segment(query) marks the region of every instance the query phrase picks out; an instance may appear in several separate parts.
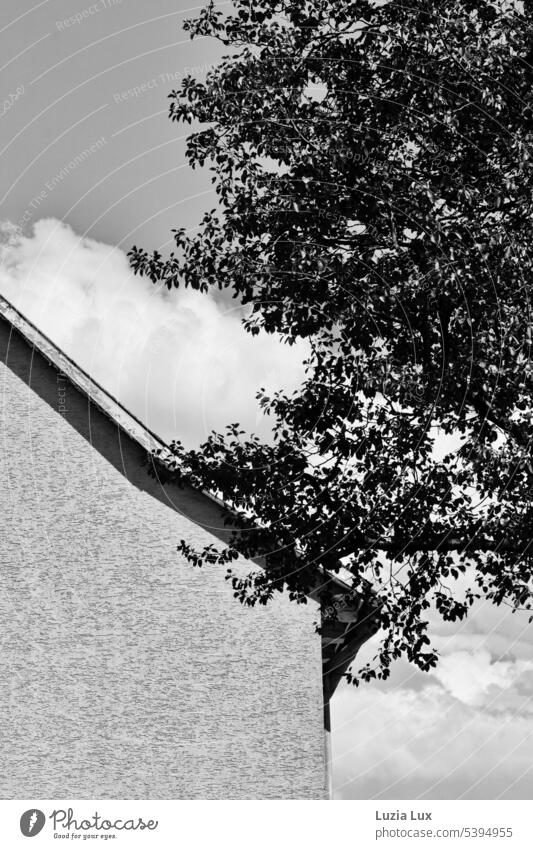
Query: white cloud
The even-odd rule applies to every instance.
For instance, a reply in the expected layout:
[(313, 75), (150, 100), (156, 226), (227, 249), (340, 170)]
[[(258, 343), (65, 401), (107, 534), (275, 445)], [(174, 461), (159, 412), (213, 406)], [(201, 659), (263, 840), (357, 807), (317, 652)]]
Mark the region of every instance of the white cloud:
[(238, 421), (247, 429), (266, 435), (269, 429), (253, 396), (260, 387), (271, 389), (297, 387), (303, 376), (302, 362), (307, 352), (305, 345), (283, 346), (276, 337), (263, 334), (253, 338), (242, 329), (239, 307), (223, 307), (210, 298), (188, 290), (166, 290), (131, 274), (124, 251), (77, 235), (70, 227), (52, 218), (37, 222), (32, 235), (26, 237), (7, 221), (1, 227), (0, 292), (111, 393), (165, 439), (179, 438), (190, 446), (198, 445), (212, 429), (221, 429), (228, 423)]
[(450, 696), (440, 686), (430, 685), (417, 692), (404, 688), (386, 692), (378, 687), (365, 687), (356, 691), (345, 685), (336, 698), (333, 716), (333, 758), (335, 795), (339, 798), (382, 798), (386, 799), (443, 798), (530, 798), (533, 746), (533, 727), (529, 718), (512, 711), (493, 713), (468, 707)]
[[(530, 798), (533, 775), (533, 670), (532, 653), (533, 629), (528, 626), (528, 614), (513, 614), (507, 606), (498, 607), (486, 601), (477, 604), (464, 622), (446, 623), (434, 611), (430, 612), (430, 635), (441, 656), (438, 667), (430, 673), (422, 673), (405, 661), (394, 663), (390, 680), (356, 688), (341, 684), (332, 702), (334, 784), (337, 796), (344, 798), (460, 798)], [(379, 639), (375, 637), (363, 647), (354, 665), (357, 669), (375, 655)]]
[(465, 704), (474, 706), (483, 704), (490, 697), (495, 698), (495, 690), (507, 691), (519, 680), (524, 673), (533, 671), (533, 661), (494, 661), (488, 650), (484, 649), (475, 652), (461, 651), (452, 652), (442, 657), (433, 675), (452, 696)]

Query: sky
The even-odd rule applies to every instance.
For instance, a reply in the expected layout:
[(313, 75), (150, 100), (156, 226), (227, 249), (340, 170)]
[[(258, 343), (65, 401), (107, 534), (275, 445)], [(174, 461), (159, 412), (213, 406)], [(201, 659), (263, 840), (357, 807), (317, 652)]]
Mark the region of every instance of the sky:
[[(2, 0), (0, 15), (2, 93), (0, 111), (0, 291), (69, 354), (164, 439), (178, 438), (194, 447), (211, 431), (235, 420), (264, 435), (269, 431), (253, 397), (257, 389), (295, 388), (302, 379), (305, 344), (290, 349), (271, 336), (252, 340), (241, 328), (239, 307), (187, 292), (163, 290), (130, 274), (126, 254), (132, 244), (167, 251), (172, 228), (197, 226), (203, 211), (215, 205), (208, 174), (188, 169), (184, 154), (186, 130), (169, 122), (167, 94), (187, 72), (200, 77), (223, 54), (219, 46), (206, 38), (191, 42), (180, 23), (199, 8), (177, 0)], [(332, 704), (334, 793), (337, 799), (530, 798), (533, 779), (533, 633), (523, 615), (481, 604), (466, 622), (451, 626), (435, 619), (432, 632), (443, 657), (436, 671), (425, 675), (404, 662), (397, 663), (388, 682), (360, 686), (340, 685)], [(374, 653), (376, 645), (370, 641), (361, 652), (361, 664)]]

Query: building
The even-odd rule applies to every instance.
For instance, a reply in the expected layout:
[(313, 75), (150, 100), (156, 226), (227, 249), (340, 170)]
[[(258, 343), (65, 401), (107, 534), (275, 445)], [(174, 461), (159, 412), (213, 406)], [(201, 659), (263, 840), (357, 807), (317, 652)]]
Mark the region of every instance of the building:
[[(340, 675), (368, 634), (349, 610), (320, 639), (315, 630), (317, 602), (297, 606), (282, 595), (265, 609), (247, 609), (238, 603), (216, 565), (195, 569), (179, 558), (175, 548), (182, 537), (201, 545), (224, 537), (218, 502), (203, 493), (161, 484), (147, 473), (146, 455), (163, 444), (5, 300), (0, 299), (0, 421), (3, 531), (0, 543), (0, 634), (0, 798), (153, 798), (328, 798), (327, 703)], [(324, 713), (323, 678), (328, 686)]]

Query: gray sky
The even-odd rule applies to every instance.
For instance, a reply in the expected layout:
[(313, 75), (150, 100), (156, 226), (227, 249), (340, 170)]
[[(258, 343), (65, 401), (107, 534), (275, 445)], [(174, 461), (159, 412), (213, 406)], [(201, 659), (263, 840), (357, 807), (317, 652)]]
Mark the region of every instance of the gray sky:
[[(0, 34), (3, 61), (2, 72), (3, 97), (24, 90), (2, 117), (1, 149), (3, 215), (17, 222), (46, 187), (47, 183), (88, 146), (103, 138), (103, 146), (50, 192), (31, 213), (33, 222), (39, 217), (66, 218), (77, 233), (127, 248), (135, 241), (161, 247), (168, 241), (171, 227), (190, 224), (213, 199), (207, 174), (192, 173), (185, 164), (183, 134), (167, 120), (168, 101), (165, 96), (191, 68), (200, 70), (222, 54), (218, 46), (203, 38), (192, 43), (180, 27), (188, 8), (194, 14), (194, 6), (174, 0), (101, 0), (91, 3), (50, 0), (32, 3), (19, 0), (3, 0), (1, 5)], [(81, 14), (80, 22), (64, 21)]]
[[(167, 121), (167, 94), (189, 70), (198, 75), (221, 54), (220, 47), (204, 39), (191, 42), (179, 26), (189, 5), (172, 0), (98, 0), (92, 3), (63, 0), (2, 0), (0, 15), (3, 102), (0, 106), (0, 198), (3, 220), (0, 290), (163, 437), (178, 436), (193, 445), (214, 428), (239, 419), (252, 429), (265, 429), (253, 399), (256, 388), (298, 384), (305, 347), (289, 350), (270, 338), (253, 342), (241, 331), (237, 311), (188, 293), (165, 293), (130, 275), (124, 253), (135, 243), (166, 250), (172, 227), (193, 227), (214, 201), (207, 174), (189, 171), (184, 159), (184, 130)], [(452, 626), (434, 622), (443, 659), (437, 671), (427, 676), (399, 663), (387, 684), (339, 688), (333, 708), (334, 781), (338, 798), (531, 798), (533, 756), (533, 634), (525, 619), (504, 610), (482, 607), (468, 622)]]

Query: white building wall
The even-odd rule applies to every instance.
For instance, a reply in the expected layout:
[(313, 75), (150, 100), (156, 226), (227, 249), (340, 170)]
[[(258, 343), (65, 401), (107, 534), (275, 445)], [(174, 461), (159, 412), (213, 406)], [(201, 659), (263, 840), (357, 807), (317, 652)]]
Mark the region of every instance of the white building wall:
[(320, 638), (314, 633), (315, 605), (296, 606), (282, 595), (267, 608), (245, 609), (236, 601), (220, 567), (193, 568), (177, 556), (176, 545), (182, 537), (202, 545), (220, 532), (219, 508), (197, 493), (159, 486), (141, 465), (144, 452), (36, 353), (2, 320), (0, 326), (0, 508), (3, 519), (0, 553), (0, 798), (324, 798), (327, 792), (322, 709)]

